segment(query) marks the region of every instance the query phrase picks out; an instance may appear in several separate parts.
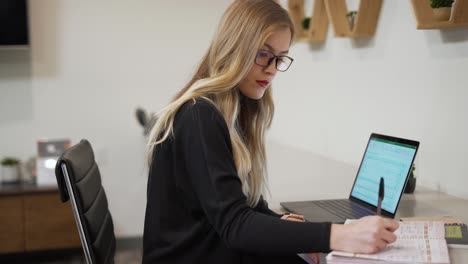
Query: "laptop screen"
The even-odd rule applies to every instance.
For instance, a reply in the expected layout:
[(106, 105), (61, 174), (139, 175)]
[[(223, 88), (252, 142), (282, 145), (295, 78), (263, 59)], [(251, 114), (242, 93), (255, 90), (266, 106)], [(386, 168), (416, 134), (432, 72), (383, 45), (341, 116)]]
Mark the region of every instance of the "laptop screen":
[(377, 205), (380, 177), (384, 177), (385, 187), (384, 198), (382, 202), (382, 209), (394, 214), (397, 208), (408, 175), (415, 157), (418, 145), (411, 145), (389, 139), (371, 137), (369, 142), (356, 178), (351, 194), (352, 197), (357, 198), (375, 206)]

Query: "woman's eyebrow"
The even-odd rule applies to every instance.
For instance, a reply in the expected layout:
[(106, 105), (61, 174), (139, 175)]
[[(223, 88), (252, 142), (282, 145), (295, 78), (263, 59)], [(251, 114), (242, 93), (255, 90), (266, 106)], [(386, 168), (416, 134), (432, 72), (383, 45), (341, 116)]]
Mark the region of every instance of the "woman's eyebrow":
[[(270, 51), (275, 52), (277, 51), (270, 45), (266, 43), (263, 45), (266, 46)], [(279, 54), (286, 54), (290, 51), (288, 50), (284, 51), (279, 52)]]

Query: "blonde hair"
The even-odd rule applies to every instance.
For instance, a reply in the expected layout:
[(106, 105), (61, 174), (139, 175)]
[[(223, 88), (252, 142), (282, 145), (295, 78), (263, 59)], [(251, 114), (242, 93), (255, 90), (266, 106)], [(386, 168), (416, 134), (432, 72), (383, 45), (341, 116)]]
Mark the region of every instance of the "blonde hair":
[(266, 167), (265, 130), (270, 127), (274, 111), (271, 89), (267, 89), (263, 97), (258, 100), (242, 99), (237, 86), (246, 76), (253, 65), (257, 51), (273, 32), (289, 28), (293, 39), (294, 32), (293, 25), (287, 12), (278, 4), (272, 0), (237, 0), (228, 7), (224, 14), (210, 46), (195, 74), (185, 87), (178, 93), (172, 102), (157, 114), (157, 120), (151, 132), (149, 141), (148, 162), (151, 164), (154, 147), (168, 139), (173, 132), (173, 124), (175, 116), (180, 107), (188, 101), (198, 98), (203, 98), (211, 102), (219, 111), (226, 122), (230, 135), (235, 163), (249, 206), (254, 207), (266, 191)]

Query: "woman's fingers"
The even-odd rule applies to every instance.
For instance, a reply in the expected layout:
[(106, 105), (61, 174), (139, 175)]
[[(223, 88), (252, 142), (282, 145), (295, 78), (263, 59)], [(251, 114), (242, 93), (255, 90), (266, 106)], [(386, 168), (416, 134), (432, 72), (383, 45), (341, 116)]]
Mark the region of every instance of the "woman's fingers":
[(395, 242), (397, 238), (397, 236), (392, 232), (387, 230), (383, 230), (381, 235), (381, 239), (387, 243), (389, 244)]
[(385, 228), (392, 232), (396, 231), (399, 227), (399, 223), (397, 221), (390, 219), (384, 219), (384, 224)]
[(320, 258), (318, 253), (307, 253), (309, 254), (305, 254), (313, 261), (314, 261), (315, 264), (319, 264), (320, 262)]
[(399, 223), (391, 219), (388, 219), (377, 216), (369, 216), (365, 217), (346, 225), (332, 225), (330, 241), (330, 247), (334, 250), (338, 250), (356, 253), (375, 253), (386, 248), (388, 244), (395, 242), (397, 238), (393, 232), (399, 227)]
[(296, 214), (286, 214), (282, 216), (281, 219), (295, 221), (305, 221), (305, 220), (304, 216)]
[(282, 219), (284, 220), (293, 221), (302, 222), (304, 221), (296, 218), (288, 217), (286, 218)]

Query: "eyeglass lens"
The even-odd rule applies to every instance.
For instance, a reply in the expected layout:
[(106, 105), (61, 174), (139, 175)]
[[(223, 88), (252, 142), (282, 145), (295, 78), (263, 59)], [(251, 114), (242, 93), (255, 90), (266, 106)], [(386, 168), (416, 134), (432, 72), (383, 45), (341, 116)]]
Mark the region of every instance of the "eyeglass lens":
[(275, 62), (277, 70), (282, 71), (286, 71), (289, 67), (293, 61), (291, 57), (285, 56), (277, 56), (271, 52), (269, 51), (263, 50), (259, 50), (256, 57), (255, 62), (257, 65), (265, 67), (270, 65), (274, 60), (276, 60)]

